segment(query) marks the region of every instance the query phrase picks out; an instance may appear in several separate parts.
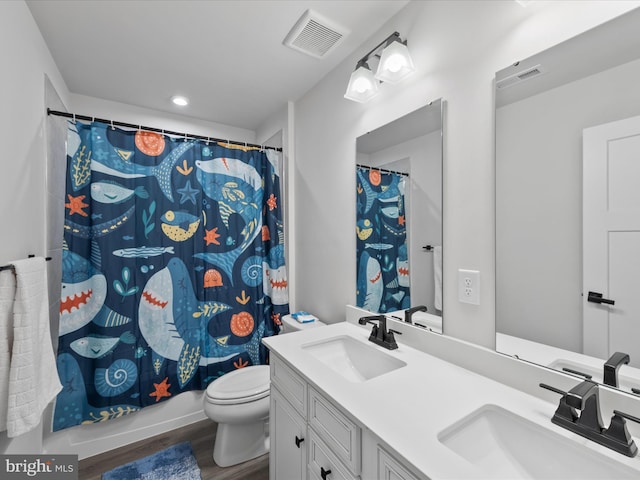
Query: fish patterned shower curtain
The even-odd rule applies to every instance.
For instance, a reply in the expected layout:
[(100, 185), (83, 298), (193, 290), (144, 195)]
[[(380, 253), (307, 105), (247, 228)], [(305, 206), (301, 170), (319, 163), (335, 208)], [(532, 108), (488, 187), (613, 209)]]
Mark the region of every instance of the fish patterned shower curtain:
[(289, 313), (279, 172), (281, 156), (277, 151), (213, 142), (181, 139), (144, 131), (127, 131), (102, 123), (69, 122), (67, 145), (67, 170), (59, 338), (57, 364), (63, 388), (55, 403), (53, 431), (81, 424), (103, 422), (174, 397), (184, 391), (205, 389), (210, 382), (229, 371), (267, 362), (267, 352), (259, 340), (277, 333), (281, 316)]
[(357, 176), (357, 222), (356, 226), (357, 240), (357, 306), (373, 312), (384, 313), (410, 307), (410, 288), (404, 189), (405, 185), (405, 177), (399, 174), (383, 172), (372, 168), (365, 168), (358, 166), (356, 170)]

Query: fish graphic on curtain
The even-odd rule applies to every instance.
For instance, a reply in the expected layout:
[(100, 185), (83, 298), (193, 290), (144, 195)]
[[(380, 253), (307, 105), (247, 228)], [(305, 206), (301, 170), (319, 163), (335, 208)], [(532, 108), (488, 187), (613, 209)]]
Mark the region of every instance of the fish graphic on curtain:
[(267, 363), (267, 350), (259, 343), (263, 337), (277, 334), (281, 316), (289, 313), (279, 172), (281, 157), (277, 151), (220, 143), (180, 139), (141, 130), (131, 132), (98, 122), (91, 123), (69, 122), (67, 145), (67, 168), (59, 339), (57, 364), (63, 387), (55, 402), (53, 431), (81, 424), (101, 422), (122, 416), (173, 397), (184, 391), (205, 389), (210, 382), (231, 370)]
[(373, 312), (384, 313), (410, 307), (410, 289), (406, 223), (405, 219), (404, 178), (401, 174), (382, 172), (375, 169), (363, 168), (358, 166), (356, 171), (357, 175), (357, 222), (356, 227), (357, 241), (357, 306)]

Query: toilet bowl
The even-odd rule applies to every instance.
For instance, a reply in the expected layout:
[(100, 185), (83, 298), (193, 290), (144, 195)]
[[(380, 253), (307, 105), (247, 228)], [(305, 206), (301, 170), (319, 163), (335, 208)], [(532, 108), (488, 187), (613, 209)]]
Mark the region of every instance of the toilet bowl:
[(208, 386), (204, 398), (204, 413), (218, 425), (214, 446), (213, 457), (216, 464), (225, 467), (241, 463), (269, 452), (269, 433), (268, 429), (270, 380), (269, 375), (269, 365), (257, 365), (239, 369), (219, 377)]
[[(267, 453), (269, 449), (270, 370), (268, 365), (257, 365), (237, 369), (216, 379), (207, 387), (204, 397), (204, 412), (212, 420), (218, 424), (212, 455), (217, 466), (226, 467), (247, 461)], [(320, 320), (309, 324), (301, 324), (287, 316), (283, 317), (283, 327), (280, 334), (283, 334), (324, 325)]]

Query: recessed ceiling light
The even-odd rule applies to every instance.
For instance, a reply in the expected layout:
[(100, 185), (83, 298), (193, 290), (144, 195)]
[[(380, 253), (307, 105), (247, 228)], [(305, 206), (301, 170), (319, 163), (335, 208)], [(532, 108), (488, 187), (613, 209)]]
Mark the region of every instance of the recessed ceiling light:
[(189, 102), (187, 98), (182, 96), (173, 96), (171, 99), (172, 102), (176, 105), (180, 106), (184, 106), (188, 105)]

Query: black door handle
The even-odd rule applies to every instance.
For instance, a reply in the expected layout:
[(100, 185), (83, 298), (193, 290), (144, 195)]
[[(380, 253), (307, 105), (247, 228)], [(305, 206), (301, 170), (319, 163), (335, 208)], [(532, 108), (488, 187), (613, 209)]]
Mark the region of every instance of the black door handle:
[(331, 470), (325, 470), (322, 466), (321, 469), (321, 476), (323, 480), (327, 480), (327, 476), (331, 474)]
[(588, 294), (588, 302), (596, 303), (600, 304), (605, 303), (605, 304), (614, 305), (616, 301), (609, 299), (605, 298), (604, 299), (602, 294), (601, 293), (589, 291)]
[(295, 436), (295, 443), (298, 448), (300, 448), (301, 443), (304, 442), (304, 438), (301, 438), (297, 436)]

